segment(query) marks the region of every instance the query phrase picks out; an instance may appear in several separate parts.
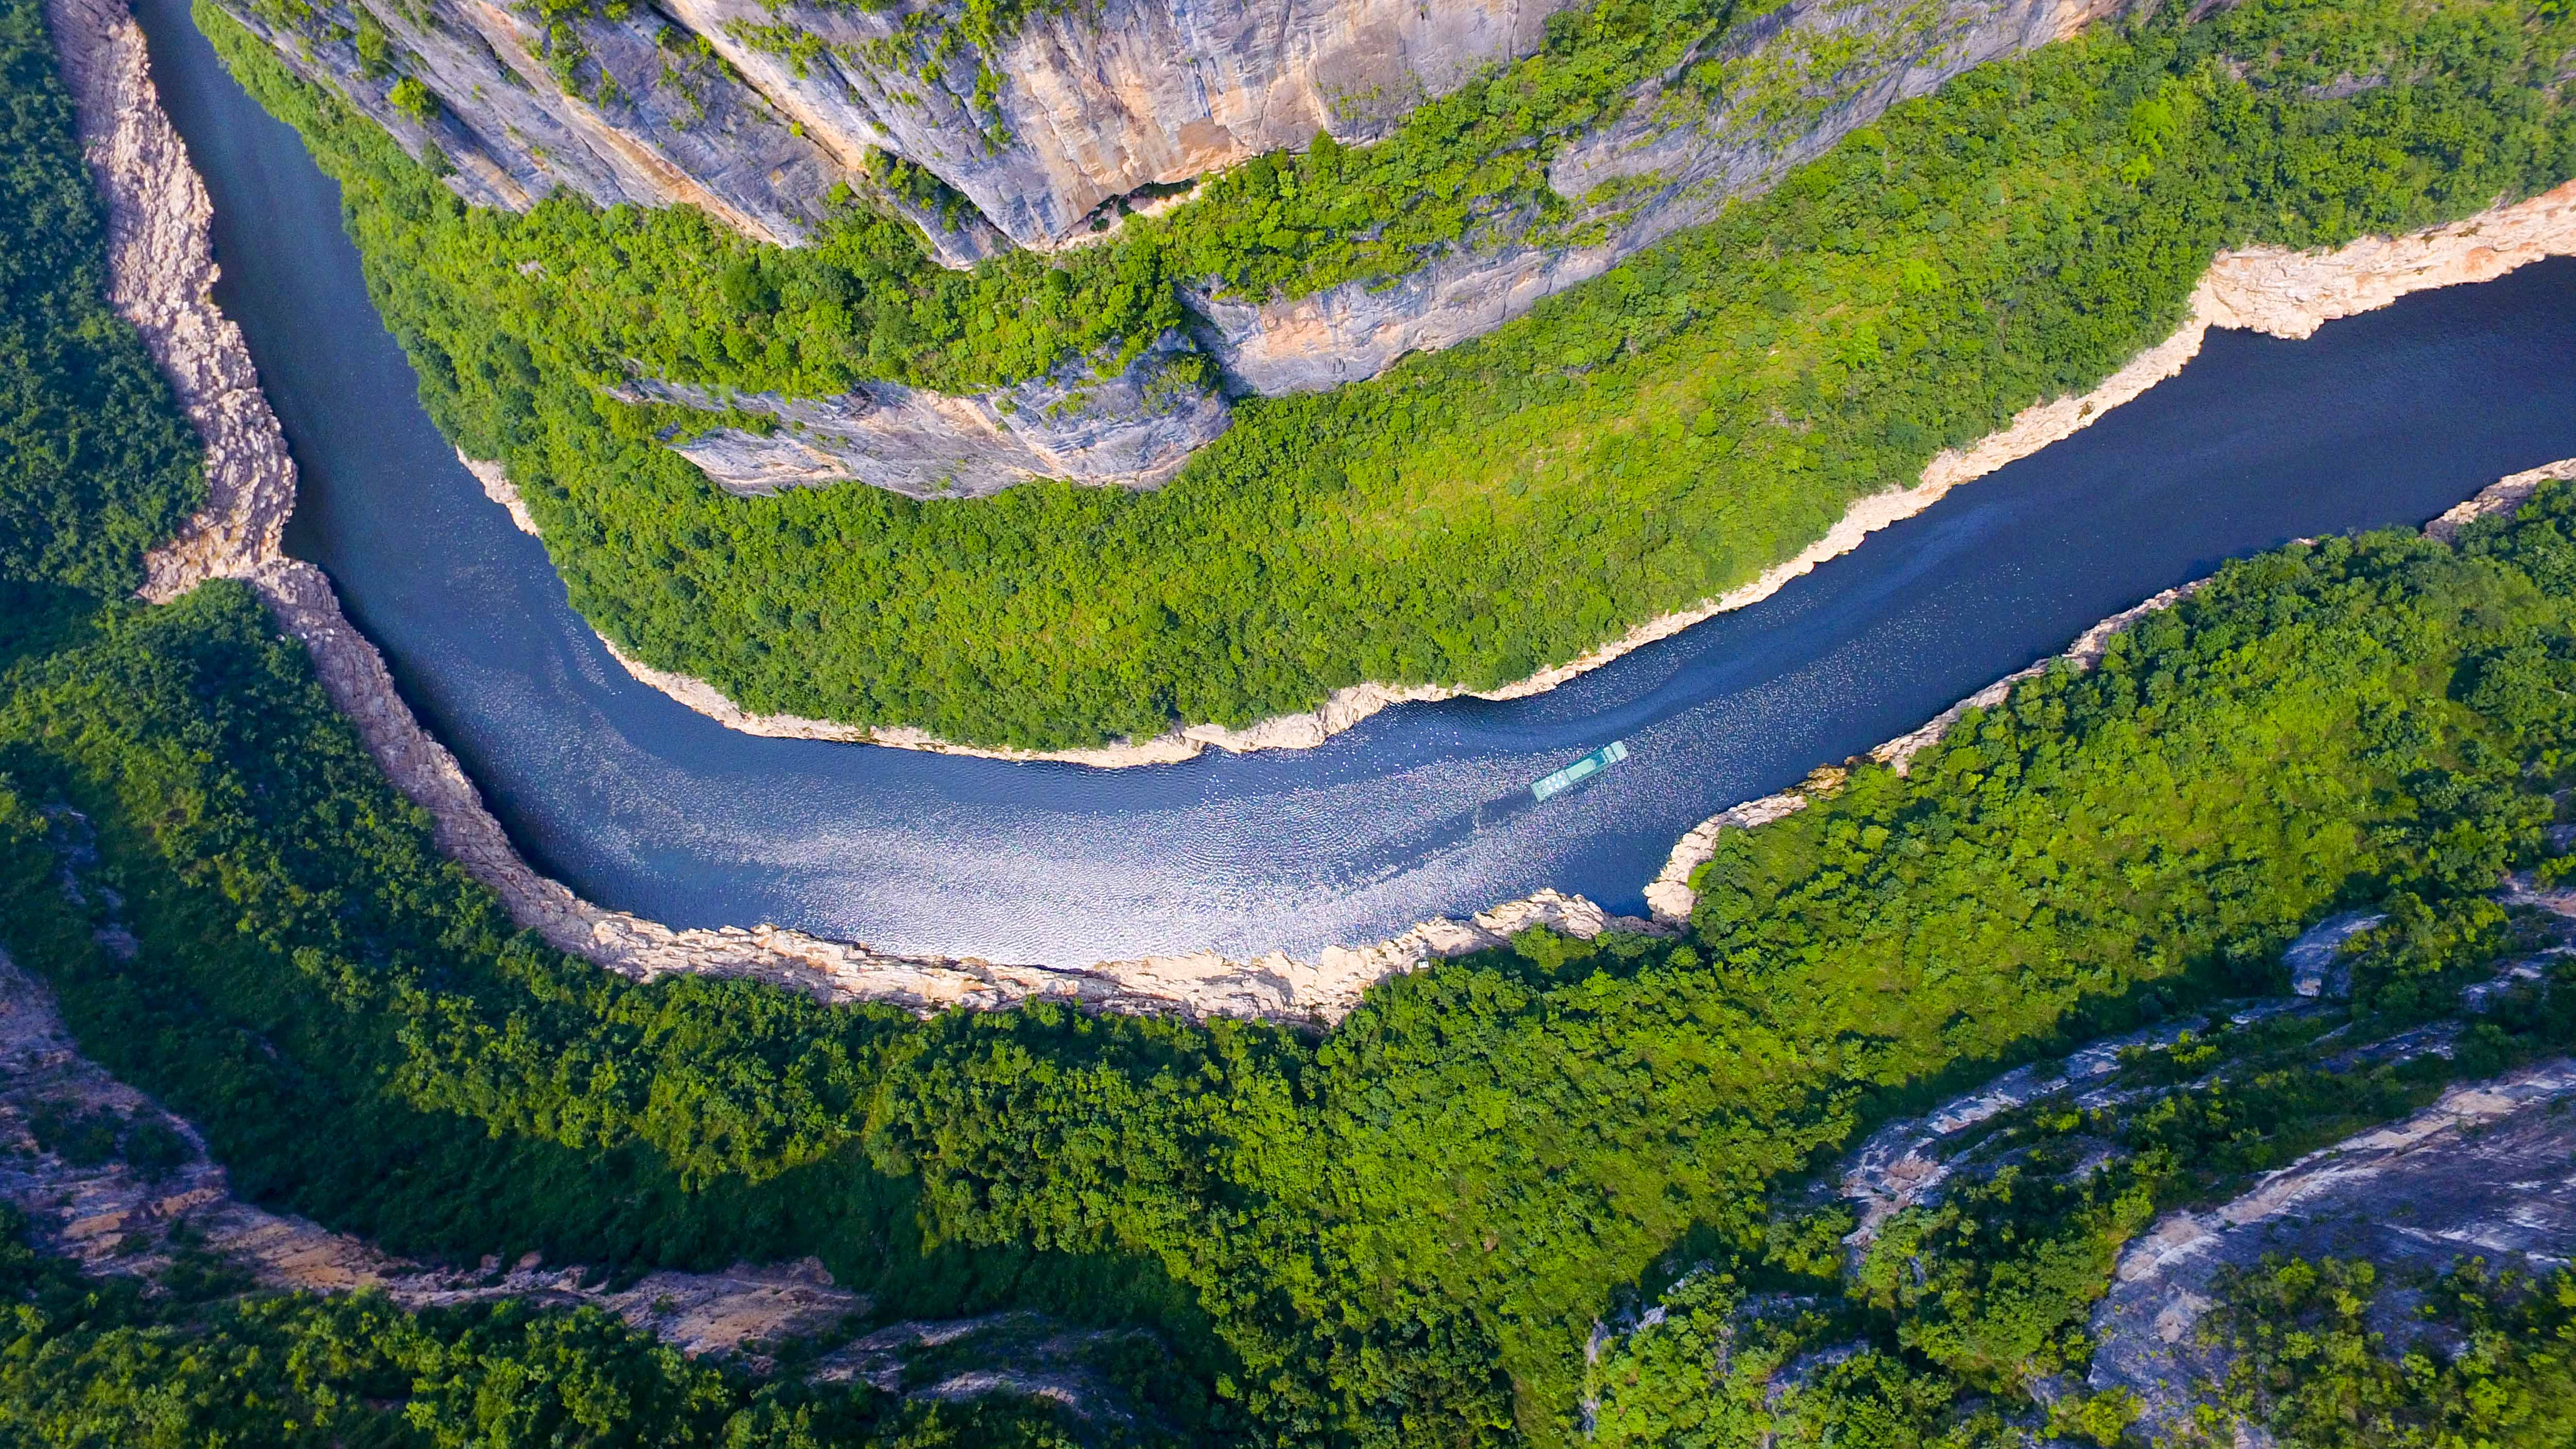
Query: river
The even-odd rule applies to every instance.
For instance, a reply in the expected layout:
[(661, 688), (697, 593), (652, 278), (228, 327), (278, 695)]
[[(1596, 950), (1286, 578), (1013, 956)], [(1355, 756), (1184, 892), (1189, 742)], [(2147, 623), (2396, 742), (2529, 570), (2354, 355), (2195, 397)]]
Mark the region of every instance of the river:
[[(455, 751), (531, 861), (594, 901), (683, 927), (771, 922), (891, 949), (1065, 965), (1211, 947), (1237, 956), (1366, 941), (1553, 885), (1633, 913), (1674, 839), (1706, 816), (1888, 739), (2142, 597), (2288, 538), (2423, 521), (2505, 474), (2576, 454), (2576, 260), (2561, 260), (2331, 324), (2306, 343), (2219, 332), (2185, 372), (2071, 439), (1959, 491), (1776, 594), (1531, 700), (1399, 706), (1312, 751), (1206, 756), (1182, 765), (1114, 771), (741, 736), (630, 680), (570, 607), (544, 552), (484, 496), (418, 407), (413, 374), (369, 303), (333, 185), (225, 73), (178, 0), (139, 0), (162, 96), (214, 199), (219, 302), (242, 327), (303, 476), (287, 548), (324, 568), (426, 725)], [(1541, 806), (1527, 783), (1617, 738), (1627, 761)]]

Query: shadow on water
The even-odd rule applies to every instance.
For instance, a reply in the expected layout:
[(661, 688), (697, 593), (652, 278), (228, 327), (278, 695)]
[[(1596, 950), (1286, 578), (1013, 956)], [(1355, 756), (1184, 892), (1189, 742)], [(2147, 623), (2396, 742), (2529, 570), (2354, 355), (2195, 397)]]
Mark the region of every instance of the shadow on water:
[[(2576, 454), (2576, 261), (2557, 261), (2331, 325), (2303, 344), (2222, 332), (2186, 372), (2066, 442), (1968, 487), (1755, 607), (1724, 616), (1539, 697), (1395, 708), (1315, 751), (1204, 757), (1179, 767), (1121, 771), (1039, 766), (734, 735), (630, 680), (571, 609), (541, 547), (488, 501), (420, 411), (410, 369), (370, 306), (333, 186), (224, 73), (176, 0), (141, 0), (158, 79), (215, 201), (221, 302), (242, 326), (304, 475), (289, 548), (325, 568), (425, 722), (451, 746), (531, 858), (590, 898), (680, 925), (783, 923), (888, 947), (1062, 963), (1214, 947), (1236, 955), (1368, 940), (1553, 885), (1632, 912), (1674, 839), (1706, 816), (1906, 731), (1991, 679), (2058, 649), (2095, 620), (2236, 556), (2296, 537), (2423, 521), (2504, 474)], [(1627, 763), (1541, 806), (1527, 784), (1616, 737), (1628, 740)]]

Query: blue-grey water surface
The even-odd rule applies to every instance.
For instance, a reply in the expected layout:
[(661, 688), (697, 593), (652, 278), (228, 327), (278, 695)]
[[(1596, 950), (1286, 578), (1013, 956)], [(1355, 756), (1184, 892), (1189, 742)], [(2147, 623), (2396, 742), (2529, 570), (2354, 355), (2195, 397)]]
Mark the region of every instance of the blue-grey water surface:
[[(523, 850), (590, 899), (678, 925), (781, 923), (886, 947), (1071, 964), (1165, 950), (1314, 951), (1555, 885), (1631, 911), (1674, 839), (1703, 817), (1907, 730), (1986, 681), (2058, 649), (2094, 620), (2236, 556), (2295, 537), (2425, 520), (2504, 474), (2576, 454), (2576, 260), (2538, 264), (2496, 283), (2423, 295), (2295, 343), (2222, 332), (2182, 375), (2070, 440), (1975, 484), (1781, 592), (1535, 699), (1397, 708), (1313, 751), (1206, 757), (1175, 767), (1105, 771), (751, 737), (728, 731), (627, 678), (569, 606), (542, 548), (485, 498), (420, 410), (408, 365), (369, 304), (333, 185), (225, 73), (177, 0), (140, 0), (163, 95), (215, 200), (220, 302), (242, 326), (303, 474), (289, 548), (324, 567), (427, 725), (457, 752)], [(1542, 807), (1526, 804), (1528, 782), (1615, 738), (1629, 743), (1625, 764)]]

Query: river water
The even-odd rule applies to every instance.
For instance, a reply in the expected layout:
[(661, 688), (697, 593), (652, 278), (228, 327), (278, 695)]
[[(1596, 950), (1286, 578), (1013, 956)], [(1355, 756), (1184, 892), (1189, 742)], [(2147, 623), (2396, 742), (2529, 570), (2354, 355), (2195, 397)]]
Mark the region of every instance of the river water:
[[(1321, 747), (1114, 772), (737, 735), (630, 680), (571, 609), (542, 549), (486, 499), (417, 406), (413, 374), (369, 304), (332, 183), (230, 79), (176, 0), (139, 0), (164, 100), (214, 198), (220, 302), (242, 327), (303, 475), (288, 548), (323, 567), (428, 727), (451, 747), (534, 863), (594, 901), (680, 926), (776, 923), (889, 948), (1063, 964), (1214, 947), (1236, 956), (1361, 941), (1555, 885), (1632, 912), (1673, 841), (1702, 818), (1906, 731), (1989, 680), (2059, 649), (2091, 622), (2236, 556), (2289, 539), (2427, 519), (2505, 474), (2576, 454), (2576, 260), (2538, 264), (2499, 282), (2426, 294), (2295, 343), (2222, 332), (2184, 373), (2072, 439), (1960, 491), (1775, 595), (1529, 701), (1400, 706)], [(1541, 806), (1527, 783), (1617, 738), (1630, 749), (1623, 765)]]

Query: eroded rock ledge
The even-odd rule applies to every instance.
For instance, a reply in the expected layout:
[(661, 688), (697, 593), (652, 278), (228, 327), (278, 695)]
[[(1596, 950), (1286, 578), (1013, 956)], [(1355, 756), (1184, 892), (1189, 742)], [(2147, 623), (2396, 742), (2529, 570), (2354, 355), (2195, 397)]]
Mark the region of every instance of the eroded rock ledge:
[(2576, 254), (2576, 180), (2540, 196), (2404, 236), (2365, 238), (2330, 252), (2299, 252), (2260, 246), (2218, 256), (2191, 295), (2185, 323), (2167, 339), (2141, 352), (2091, 391), (2027, 407), (2002, 429), (1963, 450), (1946, 450), (1931, 460), (1914, 486), (1857, 499), (1823, 537), (1751, 581), (1714, 599), (1646, 621), (1577, 658), (1493, 690), (1365, 683), (1336, 691), (1314, 710), (1269, 718), (1240, 729), (1214, 724), (1185, 725), (1152, 739), (1069, 750), (1037, 751), (961, 745), (911, 727), (868, 727), (741, 710), (712, 685), (621, 657), (638, 679), (730, 727), (759, 735), (858, 742), (1000, 759), (1121, 767), (1176, 763), (1212, 747), (1233, 752), (1312, 748), (1392, 705), (1470, 697), (1501, 701), (1535, 695), (1711, 618), (1762, 601), (1812, 569), (1859, 546), (1869, 534), (1927, 510), (1958, 485), (1981, 478), (2071, 435), (2176, 374), (2196, 356), (2213, 326), (2303, 340), (2328, 321), (2384, 307), (2416, 291), (2491, 280), (2547, 257)]
[(2267, 1175), (2250, 1192), (2210, 1211), (2170, 1213), (2122, 1252), (2110, 1290), (2088, 1325), (2097, 1344), (2089, 1387), (2137, 1394), (2147, 1429), (2170, 1434), (2190, 1421), (2198, 1383), (2218, 1378), (2222, 1367), (2196, 1333), (2219, 1293), (2222, 1272), (2254, 1268), (2267, 1255), (2345, 1258), (2442, 1270), (2469, 1256), (2555, 1267), (2576, 1257), (2576, 1184), (2568, 1169), (2576, 1141), (2576, 1062), (2561, 1057), (2491, 1081), (2454, 1086), (2432, 1105), (2404, 1120), (2357, 1135)]
[[(923, 7), (846, 5), (820, 0), (669, 0), (660, 6), (562, 11), (544, 19), (489, 0), (322, 0), (295, 26), (259, 6), (228, 0), (225, 9), (305, 76), (338, 92), (418, 155), (434, 147), (456, 166), (450, 185), (472, 203), (520, 208), (560, 186), (606, 204), (694, 204), (757, 239), (793, 245), (811, 233), (834, 182), (858, 183), (869, 150), (904, 156), (965, 198), (976, 213), (958, 229), (911, 207), (944, 261), (961, 266), (1005, 244), (1044, 248), (1082, 237), (1139, 189), (1178, 184), (1329, 132), (1347, 142), (1375, 139), (1420, 101), (1453, 89), (1484, 65), (1538, 50), (1547, 17), (1569, 0), (1294, 0), (1258, 8), (1199, 0), (1106, 0), (1080, 6), (1035, 6), (985, 54), (970, 42), (931, 74), (914, 43), (897, 39)], [(391, 92), (400, 78), (425, 88), (429, 109), (396, 105)]]
[(1174, 332), (1160, 338), (1114, 375), (1095, 377), (1079, 359), (1048, 377), (972, 396), (954, 396), (888, 383), (865, 383), (837, 397), (795, 400), (770, 393), (728, 394), (651, 379), (637, 379), (614, 392), (624, 401), (674, 404), (709, 413), (729, 407), (777, 420), (766, 434), (726, 425), (674, 438), (667, 444), (731, 493), (755, 496), (794, 487), (863, 483), (917, 498), (972, 498), (1040, 477), (1135, 488), (1155, 487), (1178, 473), (1195, 451), (1224, 432), (1232, 413), (1186, 340)]
[(47, 0), (47, 16), (64, 79), (75, 100), (78, 133), (94, 184), (107, 200), (112, 306), (137, 329), (193, 421), (205, 448), (210, 500), (171, 541), (148, 555), (142, 597), (157, 602), (176, 598), (207, 578), (241, 573), (246, 561), (275, 556), (293, 497), (292, 469), (283, 435), (263, 395), (236, 325), (210, 301), (216, 274), (209, 238), (212, 203), (156, 97), (142, 39), (122, 0)]

